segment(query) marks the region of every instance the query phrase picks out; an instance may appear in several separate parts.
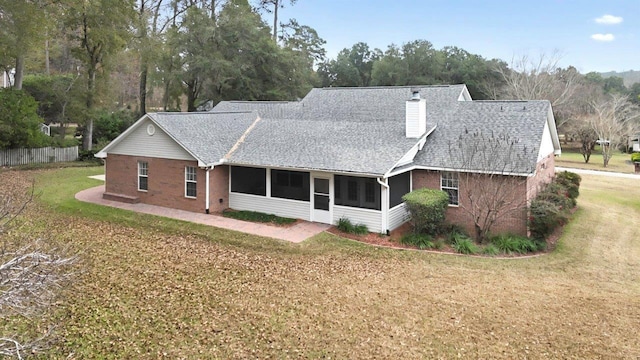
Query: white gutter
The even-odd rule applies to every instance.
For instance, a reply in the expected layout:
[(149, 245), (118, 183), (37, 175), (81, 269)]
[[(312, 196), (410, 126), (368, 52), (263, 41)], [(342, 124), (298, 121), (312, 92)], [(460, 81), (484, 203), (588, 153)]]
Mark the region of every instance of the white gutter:
[(448, 172), (471, 173), (486, 174), (497, 175), (514, 176), (531, 177), (535, 175), (535, 169), (533, 173), (524, 173), (504, 172), (494, 171), (472, 170), (455, 168), (437, 167), (433, 167), (417, 165), (412, 166), (404, 169), (396, 173), (392, 172), (388, 173), (392, 176), (403, 173), (408, 171), (419, 170), (445, 171)]
[(381, 209), (382, 209), (381, 213), (382, 217), (381, 226), (381, 230), (388, 233), (388, 218), (389, 204), (390, 188), (388, 184), (388, 179), (383, 177), (384, 183), (380, 178), (376, 178), (376, 182), (386, 189), (385, 194), (387, 195), (381, 199)]
[(205, 194), (206, 194), (205, 199), (205, 213), (208, 214), (210, 213), (210, 171), (215, 167), (211, 166), (206, 168), (206, 177), (205, 175), (206, 182), (205, 180), (206, 185)]

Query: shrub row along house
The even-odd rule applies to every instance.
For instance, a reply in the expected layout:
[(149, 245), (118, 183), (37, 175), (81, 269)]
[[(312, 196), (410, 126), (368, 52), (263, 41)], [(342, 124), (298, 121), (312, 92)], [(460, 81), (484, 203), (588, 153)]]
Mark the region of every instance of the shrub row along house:
[[(554, 171), (554, 156), (561, 153), (550, 102), (546, 101), (473, 101), (465, 85), (423, 86), (313, 89), (304, 99), (292, 102), (266, 101), (223, 101), (209, 112), (187, 113), (148, 113), (96, 155), (106, 160), (106, 191), (103, 198), (128, 202), (139, 202), (197, 212), (219, 212), (227, 208), (256, 211), (335, 225), (341, 217), (365, 225), (373, 232), (385, 232), (395, 229), (408, 220), (408, 213), (401, 197), (413, 189), (424, 187), (441, 189), (449, 193), (448, 221), (464, 226), (473, 234), (475, 218), (471, 209), (483, 205), (477, 202), (478, 194), (495, 191), (490, 184), (496, 184), (511, 202), (525, 204), (534, 197), (541, 184), (551, 181)], [(494, 229), (527, 235), (527, 211), (514, 206), (507, 215), (496, 218)], [(462, 181), (464, 173), (476, 175), (468, 181)], [(512, 185), (507, 192), (504, 179)]]

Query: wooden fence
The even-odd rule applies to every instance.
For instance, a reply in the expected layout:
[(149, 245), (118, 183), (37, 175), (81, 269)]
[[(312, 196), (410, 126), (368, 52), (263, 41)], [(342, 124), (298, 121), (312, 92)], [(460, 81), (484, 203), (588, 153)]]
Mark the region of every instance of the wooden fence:
[(78, 146), (73, 147), (59, 148), (50, 147), (29, 149), (14, 149), (0, 150), (0, 166), (13, 166), (31, 164), (42, 163), (61, 162), (76, 161), (78, 158)]

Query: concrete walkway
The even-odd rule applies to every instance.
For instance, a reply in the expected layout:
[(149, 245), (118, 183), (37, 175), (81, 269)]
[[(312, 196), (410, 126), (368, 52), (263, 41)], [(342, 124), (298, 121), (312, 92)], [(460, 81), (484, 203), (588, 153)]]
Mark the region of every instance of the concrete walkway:
[(566, 171), (573, 172), (579, 174), (584, 174), (600, 176), (604, 176), (620, 178), (635, 179), (640, 180), (640, 175), (636, 174), (632, 174), (615, 172), (603, 171), (595, 170), (581, 169), (573, 168), (555, 167), (556, 172)]
[(303, 221), (289, 227), (281, 227), (232, 219), (216, 215), (192, 212), (145, 204), (140, 203), (136, 204), (130, 204), (102, 199), (102, 195), (105, 191), (105, 185), (95, 187), (84, 190), (76, 194), (75, 198), (80, 201), (129, 210), (137, 212), (165, 217), (242, 232), (250, 234), (278, 239), (298, 243), (318, 234), (330, 228), (330, 225)]

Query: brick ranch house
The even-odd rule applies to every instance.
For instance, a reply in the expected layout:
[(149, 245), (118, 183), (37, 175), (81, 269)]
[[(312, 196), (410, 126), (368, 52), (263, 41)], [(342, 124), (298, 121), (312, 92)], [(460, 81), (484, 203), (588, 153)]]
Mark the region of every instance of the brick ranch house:
[[(313, 89), (304, 99), (292, 102), (272, 101), (222, 101), (209, 112), (187, 113), (148, 113), (96, 155), (105, 160), (106, 184), (104, 198), (128, 202), (138, 202), (197, 212), (219, 212), (227, 208), (256, 211), (334, 225), (342, 217), (367, 225), (371, 232), (388, 232), (408, 221), (408, 214), (401, 197), (413, 189), (424, 187), (446, 190), (451, 198), (446, 220), (463, 226), (473, 233), (473, 223), (463, 210), (465, 203), (464, 186), (483, 187), (458, 181), (459, 174), (470, 171), (488, 175), (499, 172), (523, 183), (512, 196), (526, 202), (534, 197), (540, 184), (549, 182), (554, 174), (554, 155), (559, 155), (561, 150), (550, 103), (546, 101), (472, 101), (465, 85), (423, 86)], [(487, 164), (463, 169), (451, 151), (451, 143), (470, 130), (517, 137), (517, 149), (529, 149), (524, 160), (504, 172), (504, 168), (496, 169)], [(497, 221), (494, 230), (527, 234), (527, 211), (520, 211)]]

